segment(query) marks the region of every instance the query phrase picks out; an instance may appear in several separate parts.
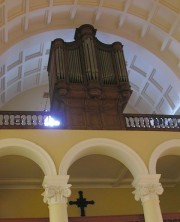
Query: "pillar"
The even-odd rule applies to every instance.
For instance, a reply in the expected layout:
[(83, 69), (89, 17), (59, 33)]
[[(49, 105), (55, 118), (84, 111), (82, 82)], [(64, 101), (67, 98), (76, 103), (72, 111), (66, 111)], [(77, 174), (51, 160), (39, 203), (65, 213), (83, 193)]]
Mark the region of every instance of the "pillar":
[(67, 207), (67, 196), (68, 198), (71, 194), (71, 190), (70, 189), (71, 185), (69, 184), (68, 183), (69, 176), (67, 175), (57, 175), (53, 176), (46, 176), (44, 177), (43, 186), (45, 190), (43, 194), (42, 194), (44, 197), (43, 201), (49, 205), (49, 221), (52, 222), (68, 222)]
[(135, 196), (135, 200), (139, 201), (140, 200), (141, 200), (143, 208), (145, 220), (145, 222), (163, 222), (162, 215), (159, 203), (159, 194), (160, 196), (163, 192), (163, 189), (161, 183), (159, 182), (160, 176), (160, 175), (156, 174), (158, 175), (152, 175), (140, 176), (134, 180), (132, 185), (135, 187), (135, 191), (133, 193)]

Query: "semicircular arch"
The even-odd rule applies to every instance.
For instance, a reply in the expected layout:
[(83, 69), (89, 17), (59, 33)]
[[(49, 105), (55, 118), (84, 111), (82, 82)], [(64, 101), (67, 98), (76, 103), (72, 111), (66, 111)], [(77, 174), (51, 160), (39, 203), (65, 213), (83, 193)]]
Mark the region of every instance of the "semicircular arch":
[(113, 158), (116, 159), (124, 164), (129, 170), (132, 174), (134, 178), (138, 176), (139, 175), (144, 175), (148, 174), (148, 171), (146, 166), (143, 161), (135, 151), (134, 151), (126, 145), (120, 142), (114, 140), (103, 138), (95, 138), (93, 139), (89, 139), (81, 142), (73, 146), (65, 155), (62, 161), (61, 162), (59, 169), (59, 174), (66, 175), (70, 166), (76, 161), (81, 158), (88, 155), (96, 154), (105, 155)]
[(30, 141), (24, 139), (14, 138), (8, 138), (4, 139), (1, 139), (0, 142), (0, 157), (8, 155), (16, 155), (23, 156), (34, 161), (41, 168), (45, 175), (55, 175), (57, 174), (55, 165), (52, 159), (46, 151), (42, 148), (36, 144)]
[(156, 174), (156, 169), (157, 163), (160, 157), (166, 156), (169, 155), (180, 155), (180, 139), (172, 139), (174, 140), (169, 140), (164, 142), (157, 146), (155, 150), (153, 152), (150, 158), (149, 165), (149, 170), (150, 174)]

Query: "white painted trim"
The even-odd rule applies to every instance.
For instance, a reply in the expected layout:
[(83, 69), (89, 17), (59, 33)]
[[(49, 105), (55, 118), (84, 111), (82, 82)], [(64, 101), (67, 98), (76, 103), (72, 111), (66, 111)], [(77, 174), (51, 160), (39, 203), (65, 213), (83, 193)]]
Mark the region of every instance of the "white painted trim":
[(5, 139), (1, 139), (0, 142), (0, 156), (13, 155), (17, 155), (26, 157), (32, 160), (36, 163), (37, 163), (44, 173), (46, 175), (57, 175), (56, 168), (54, 163), (52, 159), (48, 153), (42, 148), (34, 143), (24, 139), (14, 138), (7, 138)]
[(164, 142), (158, 146), (156, 148), (153, 152), (150, 158), (149, 165), (149, 170), (150, 174), (156, 174), (156, 167), (158, 159), (163, 156), (172, 155), (180, 155), (180, 139), (173, 139), (175, 140), (171, 140)]
[(149, 173), (145, 164), (138, 154), (126, 145), (117, 141), (109, 139), (103, 138), (92, 138), (94, 139), (89, 139), (81, 142), (73, 146), (65, 155), (62, 161), (61, 162), (59, 169), (59, 174), (64, 175), (66, 175), (69, 168), (75, 161), (85, 156), (95, 154), (99, 154), (109, 156), (116, 159), (124, 164), (130, 171), (135, 178), (139, 175), (145, 175)]

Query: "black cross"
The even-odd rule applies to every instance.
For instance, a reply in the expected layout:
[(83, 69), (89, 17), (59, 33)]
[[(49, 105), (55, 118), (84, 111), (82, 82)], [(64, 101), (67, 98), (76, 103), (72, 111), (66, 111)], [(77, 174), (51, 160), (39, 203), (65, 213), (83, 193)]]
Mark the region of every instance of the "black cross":
[(88, 204), (92, 204), (92, 206), (95, 202), (93, 200), (89, 201), (86, 200), (86, 198), (83, 198), (83, 192), (81, 191), (77, 192), (79, 193), (79, 198), (75, 200), (77, 201), (69, 201), (69, 204), (72, 205), (77, 205), (78, 209), (79, 207), (81, 211), (81, 216), (85, 216), (85, 206), (86, 208)]

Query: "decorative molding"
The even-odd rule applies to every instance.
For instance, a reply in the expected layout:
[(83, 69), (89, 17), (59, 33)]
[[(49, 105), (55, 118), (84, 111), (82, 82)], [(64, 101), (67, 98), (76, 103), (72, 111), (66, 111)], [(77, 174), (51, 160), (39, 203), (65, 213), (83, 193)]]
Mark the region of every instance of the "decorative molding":
[(38, 178), (1, 178), (0, 181), (0, 189), (42, 189), (42, 179)]
[(23, 51), (19, 52), (19, 58), (15, 61), (9, 65), (7, 67), (7, 72), (19, 65), (22, 64), (23, 58), (23, 52), (21, 52)]
[(3, 92), (0, 97), (0, 105), (4, 105), (5, 101), (5, 92)]
[(67, 196), (68, 198), (71, 194), (71, 190), (70, 189), (71, 185), (69, 184), (67, 184), (69, 177), (68, 175), (64, 176), (65, 175), (58, 175), (56, 176), (45, 176), (43, 183), (43, 186), (45, 190), (42, 195), (44, 197), (43, 201), (45, 202), (43, 203), (48, 203), (49, 205), (53, 204), (62, 203), (67, 203)]
[(32, 74), (36, 74), (37, 72), (41, 72), (42, 58), (39, 58), (37, 63), (35, 68), (34, 66), (33, 69), (29, 70), (24, 72), (24, 75), (25, 77), (31, 75)]
[(154, 68), (151, 73), (149, 77), (149, 81), (161, 92), (163, 91), (163, 87), (156, 81), (154, 77), (156, 72), (156, 69)]
[(13, 84), (19, 80), (21, 80), (22, 76), (22, 66), (19, 66), (17, 72), (16, 77), (15, 77), (12, 79), (8, 81), (7, 82), (7, 87), (8, 87)]
[(157, 196), (162, 194), (164, 190), (162, 186), (159, 182), (160, 175), (156, 174), (158, 175), (139, 176), (141, 177), (135, 179), (133, 182), (133, 186), (135, 187), (135, 191), (133, 191), (133, 193), (135, 196), (135, 200), (137, 201), (142, 200), (140, 201), (145, 202), (149, 200), (155, 200), (160, 198)]
[(0, 69), (0, 77), (4, 76), (5, 72), (5, 64), (3, 64)]
[[(93, 177), (86, 178), (78, 177), (80, 178), (73, 177), (71, 178), (70, 176), (70, 183), (72, 184), (73, 188), (92, 188), (132, 188), (132, 186), (131, 184), (133, 180), (133, 178), (121, 178), (121, 181), (119, 181), (119, 178), (91, 178)], [(126, 167), (125, 169), (128, 171)]]
[(161, 98), (161, 99), (156, 107), (156, 109), (158, 112), (158, 114), (162, 114), (162, 112), (161, 108), (164, 102), (164, 98)]
[(136, 54), (133, 58), (133, 59), (130, 65), (130, 68), (138, 73), (144, 77), (148, 76), (146, 75), (148, 74), (141, 69), (135, 65), (136, 59), (137, 59), (137, 55)]
[(141, 92), (141, 94), (153, 107), (155, 103), (154, 101), (146, 92), (146, 91), (148, 88), (150, 84), (147, 82)]
[(0, 81), (0, 93), (2, 93), (5, 89), (5, 78), (2, 78)]
[(170, 92), (171, 92), (173, 88), (170, 84), (169, 86), (165, 93), (164, 92), (164, 96), (172, 109), (173, 110), (174, 110), (176, 106), (175, 105), (171, 98), (170, 97)]
[(25, 56), (25, 61), (26, 61), (36, 58), (41, 57), (43, 55), (44, 45), (42, 42), (39, 47), (39, 51), (33, 53), (29, 55)]

